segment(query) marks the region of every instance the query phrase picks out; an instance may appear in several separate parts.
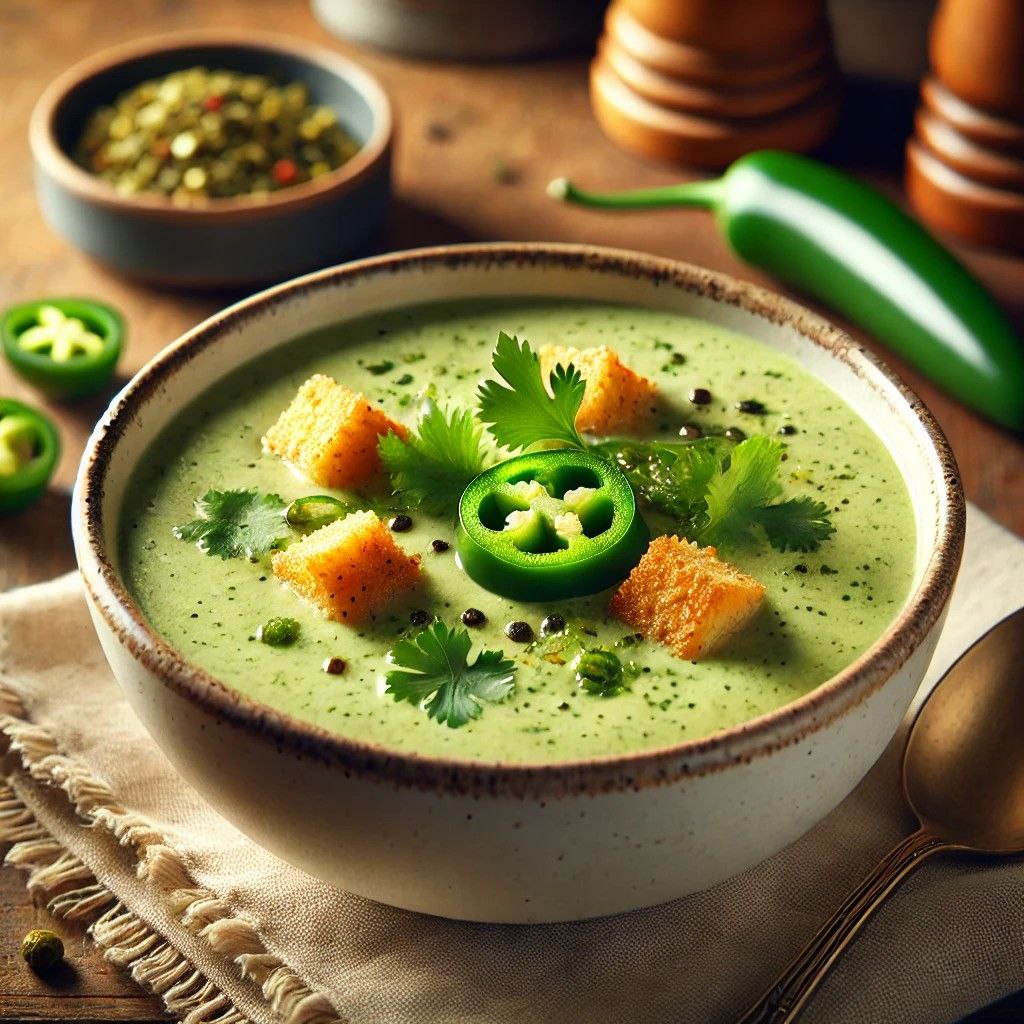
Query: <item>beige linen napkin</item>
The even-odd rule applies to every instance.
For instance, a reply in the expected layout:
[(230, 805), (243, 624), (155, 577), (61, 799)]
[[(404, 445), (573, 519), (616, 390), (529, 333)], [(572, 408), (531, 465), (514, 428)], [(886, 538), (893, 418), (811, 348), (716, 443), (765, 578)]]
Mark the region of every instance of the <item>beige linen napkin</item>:
[[(29, 885), (51, 896), (54, 912), (91, 921), (94, 940), (188, 1021), (387, 1024), (727, 1024), (763, 989), (869, 867), (913, 825), (897, 794), (898, 739), (852, 796), (817, 828), (778, 856), (715, 889), (657, 908), (597, 921), (547, 926), (486, 926), (446, 921), (387, 908), (334, 889), (265, 853), (219, 817), (176, 775), (123, 702), (94, 637), (75, 575), (0, 597), (0, 727), (9, 739), (7, 787), (0, 791), (0, 839), (13, 843), (6, 859), (29, 871)], [(934, 860), (913, 877), (865, 929), (807, 1010), (806, 1024), (934, 1024), (949, 1021), (1024, 986), (1024, 863), (946, 860)], [(1024, 600), (1024, 544), (971, 509), (965, 565), (929, 683), (974, 639)]]

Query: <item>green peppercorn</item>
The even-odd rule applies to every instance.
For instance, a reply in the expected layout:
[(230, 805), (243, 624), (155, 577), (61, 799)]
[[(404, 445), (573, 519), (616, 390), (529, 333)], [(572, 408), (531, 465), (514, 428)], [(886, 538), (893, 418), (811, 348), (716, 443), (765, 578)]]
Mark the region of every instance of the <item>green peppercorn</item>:
[(623, 689), (623, 668), (620, 659), (612, 652), (597, 647), (586, 651), (579, 657), (576, 667), (576, 680), (579, 686), (589, 693), (602, 696), (613, 696)]
[(283, 617), (276, 617), (270, 619), (259, 627), (256, 634), (258, 640), (268, 645), (278, 647), (291, 645), (298, 639), (300, 631), (300, 623), (293, 618)]
[(29, 932), (23, 939), (20, 951), (22, 957), (32, 970), (40, 973), (44, 973), (52, 968), (64, 958), (64, 946), (60, 937), (54, 932), (44, 929), (36, 929)]

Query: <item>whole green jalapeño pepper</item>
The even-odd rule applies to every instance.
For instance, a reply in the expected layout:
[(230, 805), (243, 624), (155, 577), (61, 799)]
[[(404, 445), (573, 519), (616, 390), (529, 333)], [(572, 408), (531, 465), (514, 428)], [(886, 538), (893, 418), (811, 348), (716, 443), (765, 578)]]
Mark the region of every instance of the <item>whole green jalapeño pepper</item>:
[(589, 206), (617, 209), (645, 209), (677, 206), (710, 208), (736, 255), (833, 306), (894, 350), (950, 394), (996, 422), (1015, 430), (1024, 429), (1024, 350), (1003, 312), (982, 285), (926, 230), (877, 191), (817, 161), (791, 153), (762, 150), (736, 160), (721, 179), (609, 194), (588, 193), (561, 179), (548, 186), (552, 196)]
[(482, 473), (469, 484), (460, 501), (456, 548), (461, 566), (474, 581), (495, 594), (522, 601), (560, 600), (596, 593), (622, 580), (638, 562), (649, 542), (649, 531), (638, 511), (632, 489), (620, 471), (592, 455), (572, 448), (521, 455)]
[(0, 515), (12, 514), (22, 510), (40, 498), (45, 491), (56, 467), (60, 453), (59, 435), (54, 424), (40, 413), (13, 399), (0, 398)]
[(111, 379), (122, 351), (125, 331), (122, 316), (110, 306), (90, 300), (69, 298), (43, 300), (19, 304), (6, 310), (0, 323), (0, 338), (6, 358), (17, 373), (49, 398), (59, 400), (71, 400), (89, 396), (103, 389)]

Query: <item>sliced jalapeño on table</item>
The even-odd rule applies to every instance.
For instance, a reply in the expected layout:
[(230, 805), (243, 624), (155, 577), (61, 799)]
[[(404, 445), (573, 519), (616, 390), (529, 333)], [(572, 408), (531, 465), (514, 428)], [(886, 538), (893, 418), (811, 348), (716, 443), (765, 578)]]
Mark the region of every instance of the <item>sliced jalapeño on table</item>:
[(104, 389), (112, 378), (123, 348), (125, 333), (124, 320), (111, 306), (93, 300), (74, 298), (53, 298), (22, 303), (7, 309), (0, 322), (0, 338), (5, 356), (15, 372), (49, 398), (57, 400), (71, 400), (87, 397)]
[(54, 472), (60, 455), (60, 441), (57, 429), (51, 420), (36, 410), (14, 399), (0, 398), (0, 515), (8, 515), (21, 511), (39, 499), (45, 491)]
[(500, 464), (476, 477), (467, 487), (460, 501), (456, 546), (461, 566), (476, 583), (498, 595), (525, 601), (561, 600), (596, 593), (623, 580), (640, 559), (649, 541), (649, 531), (638, 510), (633, 492), (622, 472), (593, 455), (573, 448), (524, 454)]

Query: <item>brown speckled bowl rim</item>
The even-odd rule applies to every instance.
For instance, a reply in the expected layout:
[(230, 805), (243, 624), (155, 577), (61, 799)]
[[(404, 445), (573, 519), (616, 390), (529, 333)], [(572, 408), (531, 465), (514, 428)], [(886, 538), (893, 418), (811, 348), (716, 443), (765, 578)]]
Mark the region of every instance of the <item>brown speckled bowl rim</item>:
[[(203, 322), (160, 353), (126, 386), (97, 426), (87, 446), (77, 484), (73, 514), (96, 566), (84, 572), (88, 592), (107, 625), (136, 660), (182, 697), (225, 724), (258, 736), (288, 755), (319, 761), (344, 772), (438, 792), (538, 799), (619, 791), (676, 782), (755, 760), (809, 736), (850, 711), (887, 682), (939, 622), (952, 590), (962, 554), (965, 525), (965, 501), (954, 456), (938, 424), (917, 396), (889, 370), (842, 331), (802, 307), (763, 288), (689, 264), (628, 251), (569, 244), (537, 243), (492, 243), (420, 249), (361, 260), (301, 277), (248, 298)], [(671, 746), (585, 760), (532, 764), (471, 761), (402, 752), (338, 735), (250, 699), (189, 662), (150, 627), (119, 578), (105, 547), (103, 509), (105, 480), (125, 429), (171, 373), (254, 315), (315, 290), (345, 286), (370, 276), (465, 268), (501, 269), (525, 264), (645, 279), (661, 287), (686, 289), (790, 327), (849, 366), (860, 377), (878, 376), (895, 391), (926, 433), (942, 471), (935, 483), (941, 514), (937, 541), (917, 590), (881, 638), (848, 667), (798, 700), (733, 728)]]
[[(353, 190), (378, 170), (382, 162), (388, 160), (394, 132), (391, 104), (382, 85), (367, 69), (338, 53), (310, 43), (258, 32), (213, 29), (170, 33), (137, 40), (107, 49), (75, 64), (47, 86), (32, 110), (29, 128), (30, 147), (38, 166), (64, 189), (86, 202), (139, 217), (158, 220), (183, 220), (198, 226), (206, 223), (253, 220), (291, 213)], [(93, 175), (75, 163), (58, 142), (55, 127), (56, 113), (68, 93), (78, 85), (116, 66), (161, 53), (207, 46), (283, 54), (349, 82), (371, 108), (373, 127), (370, 135), (348, 162), (314, 180), (270, 193), (259, 201), (246, 196), (211, 199), (201, 206), (179, 206), (163, 195), (142, 193), (124, 197), (108, 182)]]

